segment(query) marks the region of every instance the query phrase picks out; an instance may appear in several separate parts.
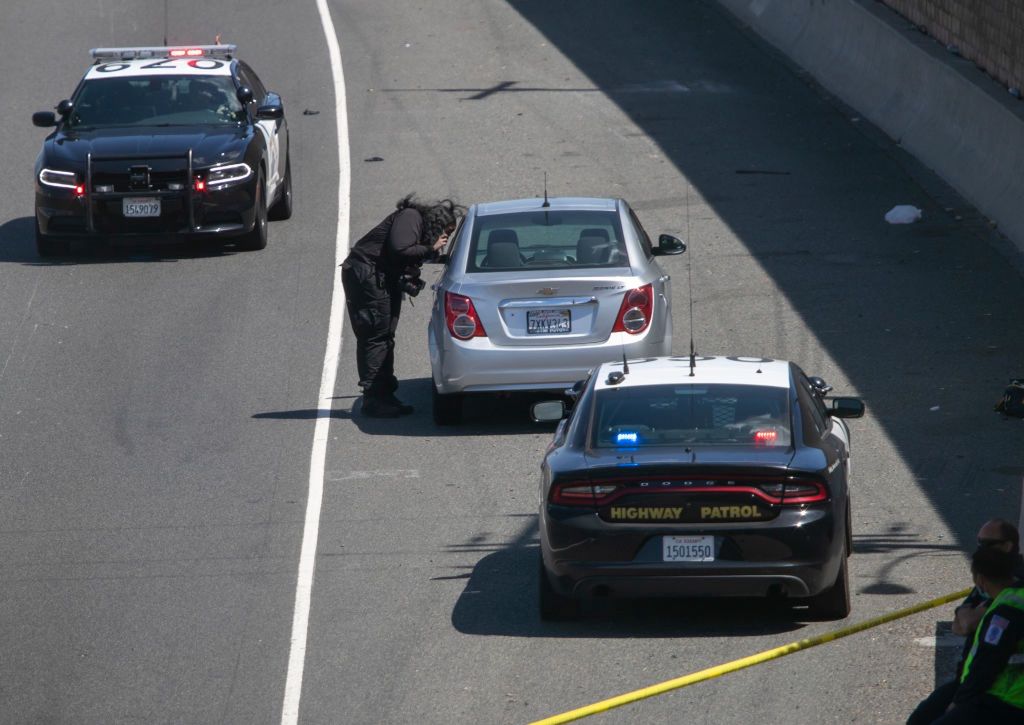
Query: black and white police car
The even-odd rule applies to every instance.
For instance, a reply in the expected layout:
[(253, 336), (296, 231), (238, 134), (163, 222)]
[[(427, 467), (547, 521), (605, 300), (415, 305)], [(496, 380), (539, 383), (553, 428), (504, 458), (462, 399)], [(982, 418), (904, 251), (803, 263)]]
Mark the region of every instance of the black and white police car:
[[(808, 605), (816, 618), (845, 618), (850, 610), (847, 558), (851, 554), (850, 433), (844, 419), (863, 416), (864, 403), (856, 397), (825, 398), (830, 388), (819, 378), (810, 378), (794, 363), (760, 358), (694, 356), (623, 361), (603, 364), (573, 390), (579, 397), (569, 416), (561, 421), (541, 466), (539, 611), (546, 620), (576, 616), (580, 601), (597, 596), (778, 597)], [(535, 404), (535, 420), (559, 420), (566, 412), (561, 400)]]
[(287, 126), (281, 97), (267, 89), (246, 62), (236, 59), (234, 44), (184, 47), (101, 48), (90, 51), (94, 60), (70, 98), (57, 104), (55, 113), (48, 111), (32, 114), (35, 126), (56, 128), (45, 140), (35, 166), (36, 246), (41, 257), (67, 253), (71, 239), (83, 239), (88, 243), (125, 240), (194, 240), (229, 241), (244, 249), (263, 249), (268, 241), (268, 219), (288, 219), (292, 210), (292, 189)]

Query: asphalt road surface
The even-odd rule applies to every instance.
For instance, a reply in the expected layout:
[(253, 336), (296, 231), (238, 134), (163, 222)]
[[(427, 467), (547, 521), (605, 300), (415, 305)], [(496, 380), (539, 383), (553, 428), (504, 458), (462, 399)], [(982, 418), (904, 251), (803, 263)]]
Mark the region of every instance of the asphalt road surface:
[[(32, 163), (44, 134), (29, 118), (67, 96), (85, 69), (89, 47), (160, 44), (166, 32), (162, 2), (12, 0), (0, 21), (0, 126), (4, 133), (0, 212), (0, 721), (6, 723), (281, 723), (316, 418), (331, 409), (299, 719), (302, 723), (524, 723), (836, 628), (756, 602), (668, 601), (597, 607), (580, 623), (541, 624), (535, 609), (538, 463), (552, 430), (529, 423), (522, 399), (472, 401), (463, 425), (441, 429), (432, 424), (426, 334), (429, 293), (404, 308), (397, 351), (401, 393), (418, 411), (396, 422), (360, 418), (352, 336), (344, 329), (334, 396), (318, 400), (336, 269), (337, 218), (351, 220), (341, 239), (356, 239), (408, 192), (469, 202), (542, 195), (545, 171), (551, 195), (620, 195), (632, 203), (650, 233), (677, 232), (690, 241), (690, 253), (661, 262), (674, 279), (676, 353), (688, 351), (690, 286), (697, 351), (791, 358), (844, 393), (864, 396), (869, 414), (854, 423), (853, 623), (968, 586), (965, 558), (977, 527), (989, 515), (1017, 518), (1024, 467), (1024, 422), (1000, 418), (991, 408), (1009, 378), (1023, 375), (1021, 256), (950, 189), (738, 26), (712, 2), (334, 0), (330, 6), (344, 69), (351, 169), (340, 167), (330, 55), (315, 0), (166, 3), (167, 40), (209, 43), (220, 32), (284, 99), (291, 129), (296, 206), (294, 219), (273, 225), (265, 252), (196, 254), (183, 249), (135, 249), (43, 262), (32, 241)], [(601, 723), (899, 722), (948, 670), (958, 644), (944, 635), (952, 607), (940, 608), (795, 655), (595, 717)], [(915, 225), (889, 226), (882, 217), (895, 204), (915, 204), (925, 216)], [(340, 179), (351, 179), (351, 195), (338, 206)]]

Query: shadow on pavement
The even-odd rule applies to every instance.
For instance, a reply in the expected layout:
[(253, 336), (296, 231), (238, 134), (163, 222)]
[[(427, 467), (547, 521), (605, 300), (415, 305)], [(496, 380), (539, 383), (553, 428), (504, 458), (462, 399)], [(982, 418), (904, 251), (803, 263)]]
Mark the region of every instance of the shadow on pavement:
[(225, 257), (236, 253), (234, 249), (218, 244), (182, 242), (173, 244), (163, 243), (144, 243), (86, 248), (83, 242), (73, 242), (68, 254), (46, 258), (38, 257), (35, 246), (34, 218), (30, 216), (12, 219), (0, 226), (0, 263), (12, 263), (43, 267), (132, 263), (173, 262), (184, 259)]
[(504, 396), (492, 395), (467, 396), (464, 406), (463, 420), (459, 425), (441, 426), (434, 423), (431, 410), (431, 388), (433, 384), (430, 378), (416, 378), (401, 381), (397, 394), (404, 402), (415, 406), (415, 411), (412, 415), (391, 419), (370, 418), (361, 414), (360, 395), (335, 396), (334, 400), (342, 401), (329, 410), (305, 409), (265, 412), (252, 415), (255, 419), (311, 420), (327, 415), (333, 419), (352, 420), (362, 433), (373, 435), (424, 437), (462, 437), (533, 434), (553, 435), (556, 425), (533, 423), (529, 416), (529, 407), (533, 401), (558, 397), (548, 394), (530, 394)]
[(452, 625), (463, 634), (527, 637), (614, 638), (707, 637), (751, 637), (798, 631), (804, 627), (797, 620), (799, 609), (761, 599), (684, 599), (606, 600), (590, 603), (580, 620), (568, 622), (542, 622), (537, 611), (537, 559), (539, 555), (536, 516), (515, 541), (503, 546), (468, 544), (452, 545), (451, 551), (490, 551), (467, 571), (465, 567), (456, 567), (431, 579), (437, 583), (465, 579), (465, 585), (452, 613)]

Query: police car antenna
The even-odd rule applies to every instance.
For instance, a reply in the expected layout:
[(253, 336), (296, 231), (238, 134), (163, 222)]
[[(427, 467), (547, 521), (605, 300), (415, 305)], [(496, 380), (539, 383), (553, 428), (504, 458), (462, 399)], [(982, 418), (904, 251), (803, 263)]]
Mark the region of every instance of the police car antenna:
[[(690, 327), (690, 377), (695, 377), (695, 353), (693, 315), (692, 274), (692, 259), (693, 253), (691, 244), (690, 253), (687, 258), (688, 276), (688, 292)], [(687, 178), (686, 183), (685, 192), (686, 238), (689, 244), (691, 237), (690, 212), (690, 205), (689, 194), (690, 184)]]
[(550, 207), (550, 203), (548, 199), (547, 182), (547, 174), (545, 170), (544, 175), (544, 201), (542, 205), (542, 208)]
[(629, 372), (628, 364), (624, 347), (623, 347), (622, 351), (623, 361), (623, 374), (628, 374)]
[(164, 24), (163, 45), (166, 47), (168, 44), (168, 38), (167, 40), (168, 32), (168, 0), (164, 0)]

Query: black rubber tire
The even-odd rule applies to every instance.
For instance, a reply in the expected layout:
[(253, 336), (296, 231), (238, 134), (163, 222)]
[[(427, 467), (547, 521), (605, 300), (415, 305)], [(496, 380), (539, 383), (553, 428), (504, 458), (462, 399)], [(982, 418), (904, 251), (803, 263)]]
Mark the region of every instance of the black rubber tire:
[(844, 555), (841, 561), (840, 569), (833, 585), (808, 601), (810, 613), (815, 619), (826, 620), (839, 620), (844, 619), (850, 614), (851, 608), (848, 566), (848, 557)]
[(460, 394), (440, 394), (435, 387), (432, 386), (432, 407), (433, 419), (436, 424), (442, 426), (454, 425), (459, 424), (462, 420), (462, 412), (463, 396)]
[(580, 614), (580, 604), (579, 600), (561, 595), (552, 587), (543, 562), (543, 557), (538, 555), (539, 564), (538, 587), (538, 604), (540, 619), (544, 621), (564, 621), (577, 619)]
[(69, 240), (57, 238), (47, 235), (42, 234), (39, 229), (38, 220), (35, 220), (35, 241), (37, 253), (41, 258), (50, 258), (69, 254)]
[(266, 248), (268, 240), (268, 220), (266, 202), (264, 177), (261, 169), (257, 178), (255, 203), (256, 209), (254, 226), (252, 230), (238, 239), (237, 246), (242, 249), (249, 250), (261, 250)]
[(277, 201), (271, 208), (268, 213), (268, 218), (273, 221), (283, 221), (291, 218), (293, 210), (293, 200), (292, 183), (290, 163), (290, 151), (286, 162), (286, 166), (284, 179), (282, 183), (282, 191)]

